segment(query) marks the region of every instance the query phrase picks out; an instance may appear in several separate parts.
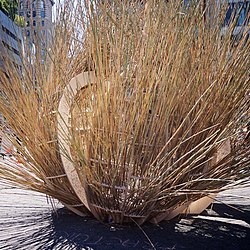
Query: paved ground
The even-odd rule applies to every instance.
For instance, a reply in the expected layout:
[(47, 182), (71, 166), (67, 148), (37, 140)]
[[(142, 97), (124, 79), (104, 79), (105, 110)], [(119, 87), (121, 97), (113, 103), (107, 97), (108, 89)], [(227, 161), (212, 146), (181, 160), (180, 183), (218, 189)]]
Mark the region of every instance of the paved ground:
[[(217, 202), (213, 204), (212, 209), (208, 210), (200, 216), (178, 219), (174, 221), (161, 223), (159, 226), (148, 224), (142, 227), (147, 236), (136, 226), (124, 227), (117, 228), (110, 225), (104, 225), (91, 218), (80, 218), (70, 213), (59, 204), (57, 204), (55, 212), (47, 202), (46, 197), (37, 193), (15, 189), (0, 189), (0, 249), (25, 249), (29, 250), (38, 249), (134, 249), (232, 249), (250, 249), (250, 188), (233, 191), (233, 196), (227, 192), (219, 196), (219, 200), (232, 204), (234, 208), (228, 206)], [(151, 245), (150, 240), (154, 246)]]
[(12, 250), (19, 249), (27, 250), (44, 249), (88, 249), (101, 250), (110, 249), (114, 250), (127, 249), (155, 249), (159, 250), (170, 249), (250, 249), (250, 188), (240, 189), (223, 193), (218, 196), (218, 201), (213, 204), (211, 208), (205, 211), (202, 215), (185, 218), (179, 218), (170, 222), (163, 222), (158, 226), (147, 224), (143, 226), (143, 231), (136, 226), (124, 227), (115, 227), (111, 225), (102, 224), (91, 218), (81, 218), (69, 212), (58, 203), (54, 211), (44, 195), (38, 193), (16, 189), (7, 189), (0, 185), (0, 249)]

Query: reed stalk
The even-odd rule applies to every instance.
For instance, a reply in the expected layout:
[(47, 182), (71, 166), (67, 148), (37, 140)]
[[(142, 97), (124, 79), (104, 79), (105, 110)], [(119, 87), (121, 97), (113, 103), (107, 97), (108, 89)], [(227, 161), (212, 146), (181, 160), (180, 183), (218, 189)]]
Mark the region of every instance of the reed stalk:
[[(248, 38), (249, 27), (241, 32), (242, 37), (236, 42), (232, 36), (235, 22), (230, 25), (227, 33), (221, 34), (224, 13), (215, 11), (213, 17), (204, 19), (204, 6), (200, 4), (186, 6), (180, 1), (148, 1), (142, 3), (138, 1), (85, 1), (61, 6), (56, 20), (53, 40), (47, 53), (47, 61), (45, 65), (40, 64), (39, 55), (31, 66), (24, 56), (22, 77), (15, 71), (11, 62), (6, 62), (6, 74), (1, 73), (1, 87), (0, 111), (8, 121), (8, 125), (21, 142), (20, 146), (13, 135), (9, 137), (20, 153), (14, 155), (23, 164), (14, 166), (1, 162), (0, 167), (0, 178), (3, 183), (41, 192), (57, 199), (78, 214), (92, 214), (101, 221), (113, 221), (120, 224), (134, 219), (139, 224), (144, 222), (164, 219), (166, 214), (201, 198), (208, 195), (215, 194), (237, 184), (246, 182), (249, 177), (249, 142), (235, 143), (237, 137), (236, 120), (249, 109), (249, 94), (250, 43)], [(71, 108), (71, 125), (64, 131), (58, 131), (58, 106), (64, 90), (71, 79), (81, 72), (94, 72), (95, 82), (82, 89), (75, 96), (69, 91), (67, 98), (74, 103)], [(74, 166), (84, 191), (87, 197), (88, 207), (82, 202), (68, 178), (62, 163), (62, 152)], [(58, 133), (64, 134), (66, 143), (71, 147), (68, 153), (58, 139)], [(36, 73), (36, 85), (32, 76), (34, 68)]]

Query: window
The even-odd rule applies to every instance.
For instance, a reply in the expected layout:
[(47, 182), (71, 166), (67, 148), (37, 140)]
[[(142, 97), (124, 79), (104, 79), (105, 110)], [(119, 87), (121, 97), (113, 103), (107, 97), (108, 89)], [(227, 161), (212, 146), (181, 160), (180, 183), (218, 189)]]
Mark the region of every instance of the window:
[(4, 26), (2, 24), (2, 30), (7, 34), (20, 43), (21, 43), (21, 41), (17, 36)]
[(41, 20), (43, 21), (41, 22), (43, 27), (45, 24), (44, 20)]
[(41, 3), (40, 8), (41, 6), (41, 18), (45, 18), (45, 4), (44, 0), (42, 0)]
[(36, 31), (34, 29), (34, 36), (36, 36)]
[(20, 56), (20, 55), (19, 51), (12, 47), (13, 52), (17, 55)]
[(41, 51), (41, 55), (44, 56), (45, 54), (45, 50), (43, 48)]
[(30, 18), (31, 14), (30, 10), (27, 10), (27, 18)]
[(19, 51), (14, 48), (8, 44), (6, 42), (2, 41), (3, 46), (7, 48), (8, 50), (12, 51), (17, 55), (19, 56), (20, 55)]
[(34, 17), (36, 17), (36, 12), (37, 11), (33, 10), (32, 15)]
[(26, 21), (26, 27), (29, 27), (30, 26), (30, 22), (28, 21)]
[(36, 22), (37, 21), (33, 20), (33, 26), (36, 26)]
[[(249, 12), (250, 2), (246, 3), (240, 3), (239, 6), (239, 11), (240, 11), (239, 15), (239, 19), (237, 25), (241, 26), (242, 25), (248, 24), (248, 20), (246, 20), (248, 15)], [(246, 24), (245, 22), (246, 21)]]
[(12, 62), (12, 63), (16, 70), (19, 71), (20, 70), (20, 66), (16, 63), (13, 61)]
[(32, 6), (33, 9), (37, 8), (36, 7), (36, 1), (33, 1)]
[(30, 36), (30, 31), (28, 29), (26, 32), (27, 37), (28, 36)]
[(24, 2), (20, 1), (20, 10), (23, 10), (23, 3)]
[(250, 2), (240, 2), (236, 3), (229, 3), (229, 6), (227, 11), (225, 20), (224, 21), (224, 25), (228, 25), (235, 20), (236, 17), (237, 19), (237, 26), (247, 25), (249, 22), (249, 18), (248, 18), (250, 6)]
[(229, 6), (229, 7), (227, 11), (225, 20), (224, 21), (224, 25), (229, 25), (232, 13), (233, 13), (233, 4), (232, 4), (230, 5)]
[(40, 5), (41, 9), (41, 10), (45, 10), (45, 4), (44, 0), (41, 1), (41, 7)]

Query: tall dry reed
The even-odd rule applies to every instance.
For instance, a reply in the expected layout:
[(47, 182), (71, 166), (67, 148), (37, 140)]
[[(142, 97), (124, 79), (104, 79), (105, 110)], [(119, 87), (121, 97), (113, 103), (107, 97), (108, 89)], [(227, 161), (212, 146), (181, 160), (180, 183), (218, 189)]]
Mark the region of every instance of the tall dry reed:
[[(232, 142), (235, 138), (235, 121), (245, 110), (249, 109), (249, 101), (246, 97), (249, 90), (250, 43), (247, 39), (248, 30), (242, 30), (242, 38), (236, 42), (232, 34), (236, 22), (232, 22), (227, 33), (221, 34), (224, 13), (215, 11), (213, 16), (208, 17), (205, 10), (201, 4), (185, 6), (177, 1), (148, 1), (144, 4), (139, 1), (89, 1), (61, 6), (55, 26), (53, 41), (47, 53), (47, 65), (41, 65), (38, 55), (35, 63), (31, 65), (23, 58), (24, 69), (21, 77), (14, 70), (11, 64), (7, 64), (7, 74), (1, 74), (1, 95), (0, 111), (8, 121), (8, 125), (22, 142), (19, 146), (15, 136), (11, 139), (20, 153), (14, 156), (24, 165), (12, 166), (1, 162), (0, 173), (1, 182), (44, 193), (59, 200), (77, 214), (92, 214), (101, 221), (113, 220), (118, 223), (126, 222), (131, 218), (141, 223), (148, 220), (157, 222), (166, 218), (169, 213), (205, 196), (214, 194), (249, 177), (249, 145), (238, 144), (233, 147)], [(74, 97), (68, 92), (68, 99), (74, 99), (71, 109), (71, 124), (66, 131), (58, 131), (58, 105), (64, 89), (72, 78), (84, 71), (94, 72), (96, 81), (84, 88)], [(69, 180), (62, 162), (62, 152), (74, 166), (87, 199), (87, 205), (75, 192), (75, 188)], [(58, 133), (66, 134), (65, 139), (70, 148), (68, 153), (58, 141)], [(221, 150), (227, 143), (231, 146), (219, 156)]]

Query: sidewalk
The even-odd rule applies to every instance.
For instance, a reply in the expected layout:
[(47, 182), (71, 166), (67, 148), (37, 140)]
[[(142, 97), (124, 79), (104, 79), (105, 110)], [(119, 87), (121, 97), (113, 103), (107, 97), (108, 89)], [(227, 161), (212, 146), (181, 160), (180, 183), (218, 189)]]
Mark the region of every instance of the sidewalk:
[(233, 192), (225, 192), (218, 196), (218, 200), (228, 204), (232, 204), (235, 208), (216, 202), (213, 204), (212, 208), (205, 211), (202, 215), (185, 218), (179, 218), (173, 221), (162, 223), (158, 226), (147, 224), (142, 227), (143, 231), (135, 225), (124, 227), (117, 227), (113, 225), (104, 225), (92, 218), (81, 218), (69, 212), (63, 208), (61, 204), (56, 204), (56, 211), (53, 211), (45, 196), (41, 194), (29, 191), (25, 191), (18, 189), (0, 189), (0, 249), (23, 249), (27, 250), (42, 249), (95, 249), (99, 250), (108, 249), (116, 250), (125, 249), (233, 249), (249, 249), (250, 243), (250, 188), (234, 190)]

